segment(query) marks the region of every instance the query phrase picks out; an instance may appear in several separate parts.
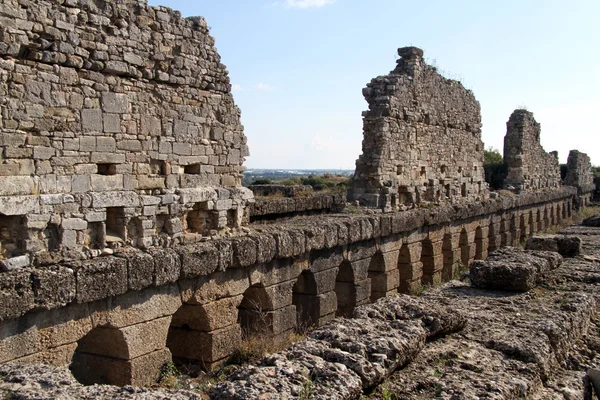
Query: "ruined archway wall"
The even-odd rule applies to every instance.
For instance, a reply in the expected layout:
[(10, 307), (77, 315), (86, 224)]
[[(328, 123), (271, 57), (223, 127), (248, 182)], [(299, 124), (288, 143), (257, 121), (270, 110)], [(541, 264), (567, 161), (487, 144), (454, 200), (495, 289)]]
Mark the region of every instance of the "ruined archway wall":
[(422, 50), (413, 47), (399, 49), (400, 58), (396, 69), (388, 75), (374, 78), (363, 91), (370, 109), (364, 113), (364, 129), (363, 152), (357, 161), (355, 177), (349, 193), (350, 200), (358, 200), (364, 205), (393, 210), (405, 203), (437, 202), (458, 203), (479, 199), (485, 196), (487, 190), (483, 168), (483, 143), (481, 139), (481, 127), (480, 106), (472, 92), (466, 89), (458, 82), (444, 78), (432, 67), (424, 63)]
[(505, 188), (511, 186), (519, 192), (529, 192), (547, 188), (553, 189), (562, 186), (558, 157), (557, 153), (547, 153), (541, 145), (540, 140), (541, 126), (535, 119), (532, 113), (526, 110), (518, 109), (513, 112), (507, 124), (507, 133), (504, 139), (504, 162), (508, 173), (504, 183)]
[[(164, 7), (151, 7), (143, 0), (104, 1), (100, 0), (32, 1), (0, 0), (0, 98), (0, 151), (4, 155), (0, 171), (4, 183), (0, 189), (0, 213), (6, 215), (28, 215), (28, 242), (23, 251), (34, 252), (48, 249), (48, 244), (36, 239), (54, 212), (54, 223), (63, 217), (61, 245), (77, 250), (95, 240), (86, 237), (89, 224), (106, 222), (106, 208), (121, 207), (119, 219), (139, 218), (139, 229), (128, 236), (132, 243), (141, 247), (150, 245), (156, 232), (175, 238), (183, 231), (181, 216), (199, 202), (214, 223), (206, 229), (222, 229), (229, 218), (236, 227), (242, 222), (246, 200), (252, 195), (240, 186), (244, 159), (248, 151), (238, 108), (234, 103), (227, 69), (222, 63), (206, 22), (202, 17), (182, 18), (180, 13)], [(231, 193), (201, 190), (201, 188), (237, 187)], [(103, 237), (104, 228), (95, 226), (93, 236)], [(84, 219), (72, 219), (72, 214), (85, 215)]]

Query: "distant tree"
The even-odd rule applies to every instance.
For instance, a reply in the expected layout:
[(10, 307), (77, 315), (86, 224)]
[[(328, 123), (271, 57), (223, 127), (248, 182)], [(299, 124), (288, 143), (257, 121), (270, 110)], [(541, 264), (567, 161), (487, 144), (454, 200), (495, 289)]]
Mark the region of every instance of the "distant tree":
[(506, 171), (503, 162), (503, 158), (499, 151), (492, 147), (488, 147), (490, 148), (484, 150), (484, 165), (485, 177), (486, 181), (490, 186), (491, 190), (497, 190), (502, 188), (503, 182), (506, 176)]

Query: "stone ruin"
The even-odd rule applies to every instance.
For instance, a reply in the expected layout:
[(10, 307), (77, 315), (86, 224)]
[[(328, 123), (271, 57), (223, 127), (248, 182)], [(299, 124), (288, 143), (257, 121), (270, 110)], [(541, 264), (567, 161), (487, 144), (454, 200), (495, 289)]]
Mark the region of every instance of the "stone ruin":
[(458, 82), (442, 77), (435, 68), (424, 63), (422, 50), (414, 47), (405, 47), (398, 50), (400, 57), (397, 67), (388, 75), (374, 78), (362, 92), (369, 104), (369, 110), (363, 113), (364, 137), (362, 146), (363, 152), (357, 161), (354, 180), (348, 192), (348, 201), (357, 201), (362, 205), (382, 208), (388, 211), (401, 209), (412, 204), (429, 203), (464, 203), (486, 198), (488, 190), (484, 177), (483, 162), (484, 145), (481, 139), (481, 125), (480, 106), (471, 91), (466, 89)]
[(532, 192), (543, 189), (556, 189), (562, 185), (557, 152), (546, 153), (540, 143), (540, 136), (541, 128), (534, 118), (533, 113), (523, 109), (517, 109), (512, 113), (507, 124), (507, 133), (504, 139), (504, 161), (507, 173), (504, 183), (505, 188), (519, 192)]
[(252, 200), (252, 192), (240, 186), (244, 157), (249, 154), (240, 119), (240, 111), (234, 102), (227, 70), (221, 62), (205, 20), (201, 17), (183, 19), (180, 13), (163, 7), (154, 8), (139, 0), (101, 1), (33, 1), (1, 0), (0, 5), (0, 188), (0, 235), (2, 252), (7, 256), (57, 249), (101, 251), (111, 244), (124, 243), (139, 247), (170, 244), (175, 240), (189, 242), (227, 227), (240, 227), (248, 218), (247, 203)]
[(591, 200), (593, 193), (596, 189), (596, 185), (594, 183), (594, 175), (592, 171), (592, 167), (590, 157), (586, 154), (575, 150), (571, 150), (568, 157), (567, 164), (567, 173), (564, 182), (565, 185), (577, 187), (579, 195), (577, 201), (581, 203), (577, 205), (586, 206)]

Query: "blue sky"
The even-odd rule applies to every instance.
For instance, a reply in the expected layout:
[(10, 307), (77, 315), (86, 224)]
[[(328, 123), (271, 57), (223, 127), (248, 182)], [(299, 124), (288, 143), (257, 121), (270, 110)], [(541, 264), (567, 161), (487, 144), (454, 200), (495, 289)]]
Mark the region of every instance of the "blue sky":
[(483, 139), (486, 145), (502, 150), (507, 121), (514, 108), (526, 107), (542, 125), (541, 141), (546, 151), (558, 150), (561, 162), (565, 162), (570, 148), (589, 153), (595, 166), (600, 163), (600, 1), (510, 0), (499, 1), (477, 0), (430, 0), (426, 2), (385, 0), (149, 0), (150, 5), (163, 5), (181, 11), (184, 16), (202, 15), (207, 19), (223, 62), (228, 68), (252, 154), (245, 163), (248, 168), (331, 168), (354, 169), (355, 161), (361, 151), (362, 131), (361, 112), (368, 108), (361, 91), (373, 77), (389, 73), (395, 66), (397, 47), (413, 45), (424, 49), (426, 58), (446, 77), (459, 80), (474, 92), (482, 107)]

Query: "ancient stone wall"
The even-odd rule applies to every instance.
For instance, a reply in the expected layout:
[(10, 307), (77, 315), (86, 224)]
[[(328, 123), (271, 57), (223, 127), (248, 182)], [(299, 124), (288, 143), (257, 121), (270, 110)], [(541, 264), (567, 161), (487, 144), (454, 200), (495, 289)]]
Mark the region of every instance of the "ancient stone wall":
[(517, 192), (529, 192), (544, 189), (553, 189), (561, 186), (561, 178), (557, 152), (546, 153), (540, 143), (540, 136), (541, 128), (534, 118), (533, 113), (519, 108), (513, 112), (507, 124), (507, 133), (504, 139), (504, 161), (507, 173), (504, 183), (505, 188), (513, 188)]
[(0, 227), (11, 225), (14, 231), (3, 235), (1, 245), (6, 256), (64, 248), (72, 250), (87, 248), (102, 250), (111, 242), (124, 242), (137, 246), (166, 245), (185, 234), (207, 234), (226, 227), (238, 227), (247, 218), (246, 205), (253, 193), (241, 187), (242, 164), (248, 151), (238, 109), (233, 100), (227, 69), (221, 62), (205, 20), (200, 17), (183, 19), (179, 13), (163, 7), (149, 7), (144, 0), (105, 1), (101, 0), (35, 1), (0, 0), (0, 177)]
[(393, 210), (415, 203), (431, 202), (438, 203), (460, 203), (485, 198), (487, 191), (483, 167), (483, 144), (481, 140), (481, 124), (480, 107), (472, 92), (466, 89), (458, 82), (443, 77), (423, 60), (423, 50), (412, 47), (398, 49), (400, 57), (397, 67), (389, 75), (377, 77), (368, 84), (363, 93), (369, 105), (369, 110), (363, 113), (364, 133), (363, 152), (356, 163), (356, 171), (348, 196), (350, 201), (358, 201), (363, 205)]
[(565, 185), (580, 187), (593, 185), (593, 181), (594, 177), (592, 172), (592, 168), (590, 157), (585, 153), (580, 152), (576, 150), (571, 150), (568, 157), (567, 166), (567, 174), (564, 181)]

